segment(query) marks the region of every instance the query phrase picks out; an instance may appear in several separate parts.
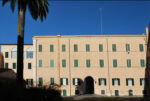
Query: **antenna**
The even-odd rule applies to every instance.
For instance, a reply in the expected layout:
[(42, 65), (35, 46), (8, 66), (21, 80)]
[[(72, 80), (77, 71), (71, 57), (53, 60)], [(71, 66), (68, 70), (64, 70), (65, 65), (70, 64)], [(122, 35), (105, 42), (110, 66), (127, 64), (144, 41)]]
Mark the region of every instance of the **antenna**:
[(100, 22), (101, 30), (101, 34), (103, 34), (102, 29), (102, 8), (98, 9), (100, 10)]

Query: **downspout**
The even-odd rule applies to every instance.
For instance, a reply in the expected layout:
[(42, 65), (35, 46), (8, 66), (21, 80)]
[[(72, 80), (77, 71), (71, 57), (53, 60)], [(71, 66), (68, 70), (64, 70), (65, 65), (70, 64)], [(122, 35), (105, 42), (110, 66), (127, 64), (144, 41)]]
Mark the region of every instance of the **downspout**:
[(36, 52), (37, 46), (37, 40), (33, 39), (33, 73), (34, 85), (36, 88), (37, 84), (37, 50)]
[(69, 73), (70, 85), (70, 97), (71, 95), (71, 71), (70, 58), (70, 38), (69, 40)]
[(57, 35), (58, 39), (58, 84), (60, 84), (60, 35)]

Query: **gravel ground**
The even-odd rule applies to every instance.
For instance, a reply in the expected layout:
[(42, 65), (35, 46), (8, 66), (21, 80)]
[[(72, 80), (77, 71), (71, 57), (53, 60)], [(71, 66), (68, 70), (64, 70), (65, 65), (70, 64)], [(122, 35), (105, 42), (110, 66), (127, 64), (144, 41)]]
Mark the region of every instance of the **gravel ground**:
[(97, 95), (82, 95), (78, 96), (74, 96), (68, 97), (63, 97), (63, 100), (66, 101), (150, 101), (150, 97), (108, 97)]

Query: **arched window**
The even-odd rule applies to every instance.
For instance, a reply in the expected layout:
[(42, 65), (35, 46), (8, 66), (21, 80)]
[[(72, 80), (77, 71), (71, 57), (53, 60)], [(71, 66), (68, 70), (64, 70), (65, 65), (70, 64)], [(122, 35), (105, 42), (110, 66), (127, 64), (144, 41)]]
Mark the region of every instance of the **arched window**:
[(33, 52), (32, 48), (28, 48), (27, 51), (27, 55), (26, 53), (27, 58), (33, 58)]
[(17, 48), (13, 48), (11, 52), (11, 57), (13, 58), (17, 58)]

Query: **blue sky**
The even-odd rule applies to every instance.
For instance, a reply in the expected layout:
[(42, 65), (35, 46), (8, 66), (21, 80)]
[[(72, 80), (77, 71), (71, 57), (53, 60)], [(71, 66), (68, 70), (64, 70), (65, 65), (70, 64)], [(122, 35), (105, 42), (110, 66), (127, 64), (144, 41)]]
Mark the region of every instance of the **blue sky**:
[[(150, 21), (150, 1), (123, 1), (121, 2), (115, 1), (65, 1), (52, 1), (54, 2), (50, 2), (50, 6), (49, 8), (50, 12), (48, 13), (47, 18), (42, 24), (39, 19), (36, 21), (33, 20), (30, 14), (27, 9), (26, 15), (25, 36), (25, 43), (32, 43), (32, 37), (35, 35), (55, 35), (59, 34), (64, 35), (80, 35), (80, 34), (84, 35), (88, 34), (92, 35), (105, 34), (141, 34), (145, 33), (145, 27), (149, 25), (148, 24)], [(4, 7), (0, 6), (0, 13), (1, 11), (0, 20), (0, 31), (1, 35), (0, 39), (0, 43), (16, 43), (17, 41), (18, 21), (17, 8), (13, 14), (10, 9), (9, 4), (8, 4), (4, 6)], [(102, 8), (102, 34), (101, 31), (101, 17), (100, 8)], [(0, 4), (1, 6), (1, 1)]]

